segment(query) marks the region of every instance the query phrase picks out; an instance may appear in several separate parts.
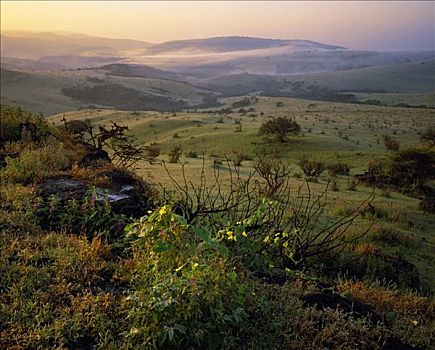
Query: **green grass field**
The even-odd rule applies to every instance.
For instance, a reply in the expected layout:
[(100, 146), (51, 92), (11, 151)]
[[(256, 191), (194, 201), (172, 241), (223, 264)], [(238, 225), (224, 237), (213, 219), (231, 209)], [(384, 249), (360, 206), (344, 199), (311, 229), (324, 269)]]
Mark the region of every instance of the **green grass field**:
[[(85, 110), (65, 113), (67, 119), (90, 119), (95, 125), (112, 121), (127, 125), (138, 140), (160, 148), (162, 153), (157, 160), (165, 161), (170, 172), (177, 181), (183, 181), (180, 164), (167, 164), (169, 150), (179, 144), (183, 151), (181, 162), (185, 163), (185, 176), (194, 183), (198, 183), (203, 164), (202, 155), (204, 153), (206, 178), (213, 179), (215, 168), (214, 161), (218, 158), (233, 160), (237, 153), (243, 153), (249, 160), (243, 161), (240, 170), (242, 176), (250, 173), (257, 155), (265, 153), (272, 154), (288, 162), (292, 168), (294, 186), (301, 183), (302, 172), (296, 162), (304, 155), (326, 162), (345, 162), (351, 167), (351, 176), (366, 171), (369, 162), (378, 156), (388, 155), (392, 151), (387, 151), (382, 140), (382, 135), (390, 135), (399, 141), (402, 148), (418, 144), (420, 132), (435, 123), (433, 113), (431, 109), (373, 106), (309, 101), (287, 98), (275, 98), (261, 97), (258, 102), (249, 105), (256, 110), (243, 116), (238, 113), (223, 115), (202, 112), (188, 113), (133, 112), (109, 110)], [(419, 200), (396, 192), (386, 193), (377, 189), (374, 204), (385, 214), (377, 220), (375, 225), (389, 228), (402, 238), (392, 244), (369, 234), (366, 239), (390, 253), (404, 257), (418, 266), (425, 291), (435, 290), (435, 280), (432, 269), (435, 258), (435, 238), (433, 234), (435, 227), (434, 215), (425, 214), (418, 209)], [(287, 116), (295, 119), (302, 127), (302, 136), (291, 136), (286, 143), (273, 142), (258, 135), (259, 126), (270, 117)], [(364, 200), (370, 193), (371, 189), (359, 184), (355, 191), (349, 189), (350, 176), (338, 176), (338, 190), (331, 193), (331, 213), (335, 214)], [(162, 164), (151, 165), (144, 161), (138, 170), (139, 174), (165, 187), (174, 186)], [(312, 185), (316, 193), (322, 190), (330, 180), (329, 175), (325, 172), (319, 179), (319, 183)], [(224, 161), (219, 167), (223, 179), (229, 180), (229, 170)], [(58, 124), (62, 115), (54, 115), (48, 119)], [(241, 98), (229, 98), (225, 100), (227, 106)], [(242, 132), (236, 132), (236, 121), (241, 121)], [(199, 158), (190, 158), (186, 155), (195, 150)], [(282, 102), (282, 107), (277, 107), (277, 102)]]

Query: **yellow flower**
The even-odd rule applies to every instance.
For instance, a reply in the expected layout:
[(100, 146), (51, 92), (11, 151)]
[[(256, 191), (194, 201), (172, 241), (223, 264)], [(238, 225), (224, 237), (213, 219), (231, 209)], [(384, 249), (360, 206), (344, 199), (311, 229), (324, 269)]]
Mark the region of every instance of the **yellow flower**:
[(196, 269), (197, 268), (199, 264), (198, 263), (194, 263), (192, 266), (193, 269)]
[(228, 240), (232, 240), (236, 241), (237, 240), (235, 236), (234, 235), (233, 231), (227, 231), (226, 233), (228, 237)]
[(159, 213), (159, 215), (164, 215), (167, 211), (167, 206), (162, 206), (164, 207), (160, 208)]
[(246, 232), (244, 231), (240, 234), (244, 237), (247, 237), (248, 236)]

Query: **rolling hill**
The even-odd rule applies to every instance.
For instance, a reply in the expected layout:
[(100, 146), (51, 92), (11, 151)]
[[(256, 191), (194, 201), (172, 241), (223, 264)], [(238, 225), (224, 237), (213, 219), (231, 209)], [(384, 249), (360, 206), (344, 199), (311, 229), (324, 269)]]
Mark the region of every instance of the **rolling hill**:
[(259, 92), (268, 95), (300, 96), (295, 94), (299, 89), (312, 87), (323, 88), (343, 92), (350, 91), (419, 93), (435, 91), (433, 71), (435, 71), (435, 59), (426, 61), (376, 66), (319, 73), (287, 75), (286, 76), (249, 74), (237, 74), (205, 79), (197, 83), (199, 86), (224, 93), (228, 95), (240, 95), (255, 92)]
[[(178, 110), (184, 108), (207, 107), (219, 105), (217, 98), (219, 94), (202, 88), (196, 87), (186, 82), (148, 77), (122, 76), (112, 75), (106, 70), (100, 69), (83, 69), (70, 71), (52, 72), (31, 72), (15, 71), (1, 68), (1, 103), (10, 103), (15, 102), (29, 110), (48, 115), (85, 107), (104, 108), (151, 110)], [(155, 77), (158, 71), (154, 70)]]
[(145, 42), (127, 39), (112, 39), (73, 33), (66, 33), (62, 34), (56, 33), (39, 33), (2, 31), (1, 40), (1, 57), (7, 57), (33, 59), (37, 60), (44, 56), (78, 56), (116, 56), (116, 53), (123, 50), (136, 49), (142, 49), (147, 47), (151, 44)]
[(166, 55), (170, 53), (216, 53), (238, 51), (242, 51), (272, 48), (286, 46), (291, 46), (295, 49), (325, 49), (329, 50), (344, 49), (344, 47), (322, 44), (322, 43), (306, 40), (294, 40), (268, 39), (251, 37), (233, 36), (231, 37), (220, 37), (201, 39), (188, 40), (170, 41), (164, 43), (151, 46), (146, 49), (146, 54), (164, 54)]

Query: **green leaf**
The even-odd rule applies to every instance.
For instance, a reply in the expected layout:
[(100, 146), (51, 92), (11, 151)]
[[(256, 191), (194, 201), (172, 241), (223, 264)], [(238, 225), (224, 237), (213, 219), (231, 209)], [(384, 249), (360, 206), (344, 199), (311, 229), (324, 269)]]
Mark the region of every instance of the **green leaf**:
[(195, 228), (195, 233), (198, 238), (205, 242), (210, 243), (211, 241), (211, 236), (210, 232), (203, 228)]
[(174, 246), (172, 243), (166, 243), (160, 242), (156, 244), (153, 247), (154, 252), (158, 253), (171, 250), (175, 247)]

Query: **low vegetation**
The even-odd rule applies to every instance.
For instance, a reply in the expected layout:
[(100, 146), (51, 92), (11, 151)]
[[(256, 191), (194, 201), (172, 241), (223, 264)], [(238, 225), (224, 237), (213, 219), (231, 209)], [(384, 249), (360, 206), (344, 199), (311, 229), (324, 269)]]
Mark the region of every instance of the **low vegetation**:
[[(431, 278), (434, 216), (418, 209), (418, 200), (411, 197), (423, 193), (433, 180), (434, 154), (431, 145), (405, 145), (396, 151), (385, 153), (383, 158), (362, 168), (366, 172), (359, 181), (373, 186), (356, 185), (351, 157), (322, 157), (311, 153), (294, 161), (285, 154), (313, 136), (302, 136), (305, 125), (287, 117), (252, 122), (235, 134), (231, 112), (220, 119), (213, 113), (194, 114), (186, 116), (161, 114), (155, 120), (139, 111), (132, 115), (120, 114), (109, 123), (96, 112), (83, 130), (71, 130), (71, 119), (56, 117), (57, 127), (16, 107), (2, 106), (1, 174), (0, 235), (0, 348), (46, 348), (241, 349), (315, 349), (324, 348), (361, 349), (432, 348), (435, 323), (433, 294), (435, 281)], [(152, 169), (157, 177), (167, 179), (160, 190), (130, 170)], [(200, 141), (204, 134), (233, 137), (232, 153), (217, 147), (212, 138)], [(253, 104), (260, 112), (262, 100), (238, 99), (236, 108)], [(265, 144), (257, 144), (259, 131), (273, 137)], [(377, 187), (390, 190), (389, 197), (380, 199)]]

